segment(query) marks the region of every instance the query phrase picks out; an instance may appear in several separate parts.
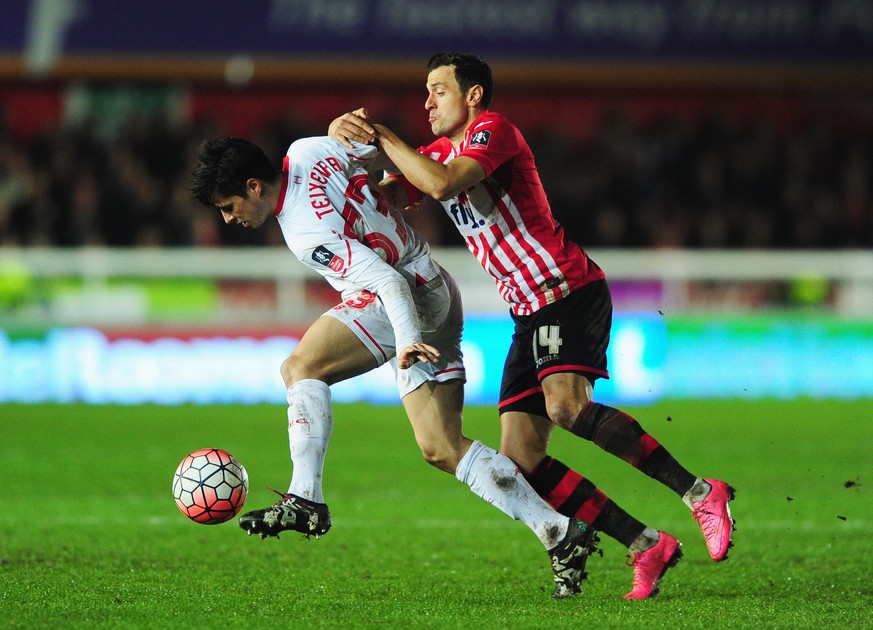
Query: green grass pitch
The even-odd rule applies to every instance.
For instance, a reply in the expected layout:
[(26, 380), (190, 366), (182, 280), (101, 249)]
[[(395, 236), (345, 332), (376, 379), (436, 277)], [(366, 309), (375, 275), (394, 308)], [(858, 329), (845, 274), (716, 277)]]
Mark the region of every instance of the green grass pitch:
[[(693, 473), (724, 478), (737, 487), (735, 546), (727, 563), (711, 563), (690, 512), (672, 492), (593, 446), (565, 433), (554, 434), (552, 453), (590, 478), (623, 507), (652, 526), (670, 531), (684, 542), (685, 559), (665, 576), (659, 598), (629, 603), (621, 597), (631, 586), (632, 570), (625, 565), (625, 549), (609, 538), (602, 543), (603, 556), (590, 559), (585, 593), (571, 600), (554, 601), (547, 555), (532, 532), (474, 496), (463, 484), (423, 463), (401, 408), (339, 404), (326, 469), (325, 495), (333, 513), (333, 531), (316, 541), (289, 532), (279, 540), (247, 537), (234, 522), (208, 527), (188, 521), (176, 510), (170, 491), (174, 468), (187, 452), (212, 445), (232, 451), (248, 469), (251, 486), (246, 508), (264, 507), (276, 499), (266, 486), (285, 490), (291, 475), (283, 406), (94, 407), (0, 405), (0, 628), (205, 628), (209, 627), (442, 628), (870, 628), (873, 609), (873, 463), (873, 401), (668, 401), (649, 407), (628, 409)], [(496, 446), (499, 430), (494, 408), (468, 408), (466, 434)]]

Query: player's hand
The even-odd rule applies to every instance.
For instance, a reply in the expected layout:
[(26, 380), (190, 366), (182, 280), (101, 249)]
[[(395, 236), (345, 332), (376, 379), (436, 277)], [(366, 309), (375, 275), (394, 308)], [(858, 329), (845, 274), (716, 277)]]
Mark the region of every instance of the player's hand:
[(405, 370), (418, 361), (426, 363), (434, 363), (438, 362), (440, 355), (439, 351), (435, 348), (422, 342), (409, 345), (399, 352), (397, 356), (398, 367)]
[(332, 121), (329, 127), (328, 135), (337, 140), (348, 148), (352, 148), (351, 141), (356, 141), (363, 144), (367, 144), (375, 140), (376, 136), (375, 129), (366, 121), (369, 117), (366, 108), (360, 108), (352, 112), (346, 113)]
[(378, 182), (378, 191), (387, 204), (393, 208), (401, 210), (408, 208), (409, 204), (406, 189), (399, 179), (394, 177), (387, 177)]

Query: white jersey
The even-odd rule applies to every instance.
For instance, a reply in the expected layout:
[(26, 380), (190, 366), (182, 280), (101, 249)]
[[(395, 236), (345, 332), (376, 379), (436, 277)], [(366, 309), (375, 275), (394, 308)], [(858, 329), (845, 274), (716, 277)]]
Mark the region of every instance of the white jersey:
[(346, 297), (363, 289), (376, 294), (382, 301), (394, 330), (397, 351), (422, 340), (420, 323), (413, 300), (413, 291), (432, 282), (442, 282), (438, 266), (431, 258), (428, 244), (423, 240), (371, 190), (368, 166), (380, 152), (376, 147), (356, 144), (353, 150), (328, 137), (315, 137), (296, 140), (289, 148), (283, 164), (283, 181), (276, 210), (276, 215), (288, 247), (302, 263), (315, 270)]

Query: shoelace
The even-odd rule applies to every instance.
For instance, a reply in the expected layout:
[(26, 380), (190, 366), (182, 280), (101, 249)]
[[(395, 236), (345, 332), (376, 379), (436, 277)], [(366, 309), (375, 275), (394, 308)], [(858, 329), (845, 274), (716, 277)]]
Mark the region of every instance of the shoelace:
[[(700, 523), (704, 530), (705, 535), (716, 533), (721, 529), (721, 519), (718, 519), (714, 511), (707, 509), (705, 505), (701, 505), (700, 507), (692, 509), (692, 517)], [(710, 517), (705, 519), (701, 521), (702, 517)]]
[(637, 560), (642, 557), (642, 552), (634, 557), (630, 555), (625, 555), (625, 562), (627, 566), (634, 568), (633, 584), (632, 586), (631, 593), (635, 592), (639, 589), (651, 590), (650, 587), (649, 581), (643, 571), (637, 571)]
[(280, 500), (273, 504), (277, 506), (283, 503), (290, 495), (286, 493), (281, 492), (267, 485), (266, 488), (272, 491), (281, 497)]

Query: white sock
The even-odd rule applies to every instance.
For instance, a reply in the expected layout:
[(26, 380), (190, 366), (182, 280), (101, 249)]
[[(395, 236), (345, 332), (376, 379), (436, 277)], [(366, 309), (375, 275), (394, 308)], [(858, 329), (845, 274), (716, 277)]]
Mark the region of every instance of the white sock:
[(288, 492), (312, 501), (323, 503), (322, 482), (324, 462), (327, 447), (332, 434), (333, 420), (330, 389), (326, 383), (312, 379), (304, 379), (297, 382), (288, 389), (288, 432), (291, 457), (293, 464), (292, 480)]
[(701, 478), (697, 478), (694, 485), (692, 487), (682, 498), (683, 502), (690, 508), (692, 504), (701, 501), (707, 497), (712, 488), (710, 484)]
[(478, 441), (474, 441), (459, 463), (456, 472), (456, 477), (471, 488), (474, 493), (495, 506), (514, 519), (523, 521), (538, 537), (547, 549), (551, 549), (557, 545), (566, 534), (569, 522), (569, 518), (558, 513), (537, 494), (523, 476), (514, 462), (504, 455)]
[(629, 547), (629, 551), (634, 554), (643, 552), (655, 546), (658, 542), (660, 538), (660, 532), (652, 528), (647, 526), (643, 532), (637, 537)]

